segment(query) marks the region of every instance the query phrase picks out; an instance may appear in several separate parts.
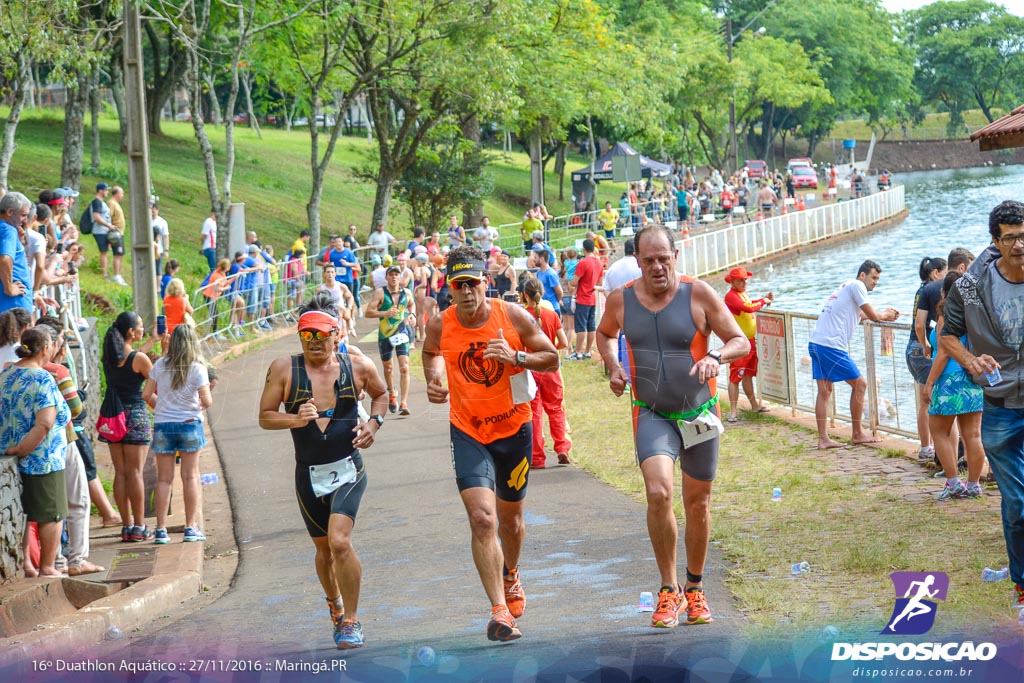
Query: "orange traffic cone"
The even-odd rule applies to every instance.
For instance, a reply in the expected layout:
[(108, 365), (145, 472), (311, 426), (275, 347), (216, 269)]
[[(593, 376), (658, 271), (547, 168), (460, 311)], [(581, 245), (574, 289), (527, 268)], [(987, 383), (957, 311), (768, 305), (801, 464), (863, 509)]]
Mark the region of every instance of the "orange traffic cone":
[(800, 196), (798, 202), (798, 209), (803, 212), (806, 208), (804, 196)]
[(756, 215), (756, 221), (760, 223), (763, 219), (763, 215), (761, 211), (758, 211)]

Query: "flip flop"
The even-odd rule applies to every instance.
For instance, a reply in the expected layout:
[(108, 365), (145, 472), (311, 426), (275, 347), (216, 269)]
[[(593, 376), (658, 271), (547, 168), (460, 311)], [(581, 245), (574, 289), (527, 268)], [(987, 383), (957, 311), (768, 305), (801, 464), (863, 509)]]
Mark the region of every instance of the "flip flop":
[(727, 418), (727, 422), (732, 423), (736, 423), (739, 421), (738, 417), (733, 417), (731, 416)]
[(772, 410), (770, 408), (762, 406), (758, 411), (755, 411), (760, 414), (768, 413)]
[(68, 576), (77, 576), (107, 571), (105, 567), (93, 564), (89, 562), (84, 562), (80, 565), (75, 567), (68, 567)]

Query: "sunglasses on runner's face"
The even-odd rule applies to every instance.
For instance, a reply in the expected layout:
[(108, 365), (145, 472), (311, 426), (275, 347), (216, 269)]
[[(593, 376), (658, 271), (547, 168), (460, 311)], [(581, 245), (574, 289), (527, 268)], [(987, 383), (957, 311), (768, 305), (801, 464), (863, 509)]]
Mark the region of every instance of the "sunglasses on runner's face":
[(332, 332), (324, 332), (316, 330), (301, 330), (298, 334), (303, 341), (321, 341), (330, 338)]
[(468, 288), (471, 289), (477, 287), (483, 281), (480, 279), (470, 279), (462, 279), (455, 281), (450, 281), (449, 285), (451, 289), (460, 290)]

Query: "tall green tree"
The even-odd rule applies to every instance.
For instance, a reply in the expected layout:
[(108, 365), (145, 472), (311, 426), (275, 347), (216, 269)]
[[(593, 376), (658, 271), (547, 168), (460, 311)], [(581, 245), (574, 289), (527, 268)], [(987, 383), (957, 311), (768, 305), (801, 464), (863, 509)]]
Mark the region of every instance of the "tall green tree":
[[(77, 0), (4, 0), (0, 5), (0, 88), (10, 96), (11, 108), (5, 121), (3, 139), (0, 145), (0, 184), (7, 185), (10, 165), (16, 146), (16, 133), (22, 111), (31, 96), (32, 69), (41, 64), (48, 65), (50, 78), (69, 81), (69, 99), (82, 104), (78, 117), (65, 126), (65, 161), (61, 176), (62, 183), (77, 188), (81, 174), (84, 107), (99, 51), (109, 40), (106, 24), (111, 4), (108, 0), (101, 0), (81, 9)], [(77, 156), (69, 152), (69, 135), (73, 139), (77, 133)], [(83, 83), (84, 98), (76, 99)]]
[(940, 104), (950, 112), (950, 127), (957, 128), (963, 125), (962, 113), (977, 106), (991, 123), (995, 118), (994, 107), (1014, 107), (1013, 98), (1024, 94), (1024, 18), (1009, 14), (1004, 7), (986, 0), (939, 0), (906, 14), (907, 38), (918, 54), (915, 81), (925, 102)]

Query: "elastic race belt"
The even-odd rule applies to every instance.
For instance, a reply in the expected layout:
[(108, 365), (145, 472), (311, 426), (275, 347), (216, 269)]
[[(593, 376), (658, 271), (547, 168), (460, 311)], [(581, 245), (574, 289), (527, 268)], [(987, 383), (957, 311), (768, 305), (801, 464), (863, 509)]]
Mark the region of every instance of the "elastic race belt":
[(647, 403), (635, 398), (631, 401), (633, 405), (649, 409), (663, 417), (674, 420), (691, 420), (717, 404), (719, 396), (715, 395), (702, 405), (691, 411), (680, 413), (663, 413), (653, 410)]

